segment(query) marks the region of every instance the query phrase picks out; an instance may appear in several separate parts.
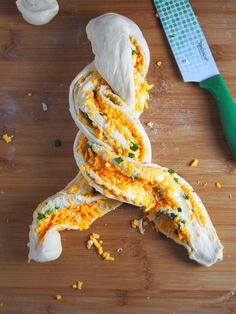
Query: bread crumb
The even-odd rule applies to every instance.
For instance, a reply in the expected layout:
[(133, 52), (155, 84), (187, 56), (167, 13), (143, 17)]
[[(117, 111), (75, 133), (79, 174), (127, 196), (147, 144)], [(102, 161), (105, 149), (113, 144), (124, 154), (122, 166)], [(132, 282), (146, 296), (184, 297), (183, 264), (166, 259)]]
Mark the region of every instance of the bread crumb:
[(231, 193), (229, 195), (230, 200), (231, 199), (233, 198), (233, 197)]
[(4, 305), (4, 303), (2, 302), (0, 302), (0, 307), (1, 309)]
[(222, 187), (220, 183), (218, 181), (217, 183), (216, 181), (215, 186), (220, 189)]
[(202, 184), (205, 188), (206, 187), (208, 183), (207, 182), (203, 182)]
[(162, 64), (162, 62), (161, 61), (157, 61), (157, 63), (156, 63), (159, 68)]
[(147, 123), (147, 125), (148, 127), (152, 129), (153, 129), (154, 125), (154, 123), (150, 121)]
[(47, 112), (48, 111), (48, 107), (46, 103), (42, 102), (41, 105), (42, 103), (42, 108), (44, 112)]
[(30, 98), (33, 94), (31, 92), (28, 92), (27, 94)]
[(60, 295), (55, 295), (55, 299), (58, 300), (58, 301), (62, 299), (62, 296)]
[(72, 288), (75, 289), (77, 288), (77, 284), (72, 284)]
[(123, 250), (123, 248), (118, 248), (117, 251), (117, 253), (121, 253)]
[(87, 247), (87, 249), (91, 249), (91, 248), (93, 245), (93, 241), (92, 240), (88, 240), (86, 245)]
[(199, 162), (199, 160), (195, 159), (191, 161), (189, 165), (192, 167), (197, 167)]
[(155, 15), (156, 18), (159, 18), (159, 16), (157, 12)]

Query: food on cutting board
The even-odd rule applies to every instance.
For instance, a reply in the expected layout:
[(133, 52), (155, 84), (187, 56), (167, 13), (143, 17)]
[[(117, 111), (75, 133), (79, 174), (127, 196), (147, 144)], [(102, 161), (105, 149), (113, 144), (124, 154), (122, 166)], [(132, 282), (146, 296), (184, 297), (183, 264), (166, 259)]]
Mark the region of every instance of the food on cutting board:
[[(69, 98), (71, 115), (79, 129), (74, 144), (74, 156), (80, 171), (76, 178), (61, 192), (49, 198), (38, 206), (33, 215), (33, 222), (30, 229), (29, 258), (38, 261), (47, 261), (56, 259), (61, 253), (62, 249), (59, 231), (66, 229), (76, 229), (81, 230), (88, 229), (93, 221), (124, 203), (129, 203), (142, 208), (145, 218), (153, 222), (156, 229), (185, 247), (188, 251), (190, 258), (205, 266), (209, 266), (215, 263), (218, 259), (222, 259), (223, 248), (202, 202), (191, 186), (173, 170), (150, 163), (151, 159), (151, 147), (149, 139), (139, 119), (144, 107), (148, 107), (149, 92), (152, 87), (145, 79), (149, 65), (150, 58), (147, 44), (141, 32), (136, 24), (127, 18), (118, 14), (108, 13), (90, 21), (86, 29), (95, 57), (94, 61), (78, 74), (71, 84)], [(93, 245), (100, 243), (97, 238), (93, 236)], [(97, 245), (98, 250), (102, 250), (101, 245)]]
[(59, 10), (59, 6), (57, 1), (55, 0), (17, 0), (16, 5), (18, 9), (21, 13), (25, 21), (31, 24), (36, 25), (43, 25), (49, 23), (57, 14)]

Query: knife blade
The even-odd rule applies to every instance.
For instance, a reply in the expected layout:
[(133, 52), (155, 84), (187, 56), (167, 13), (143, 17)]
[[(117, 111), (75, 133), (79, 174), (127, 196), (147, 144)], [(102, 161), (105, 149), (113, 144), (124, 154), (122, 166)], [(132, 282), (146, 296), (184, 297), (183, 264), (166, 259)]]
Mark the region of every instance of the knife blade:
[(200, 25), (188, 0), (153, 0), (156, 9), (162, 24), (169, 43), (184, 81), (187, 82), (198, 82), (201, 87), (209, 91), (216, 100), (226, 138), (233, 154), (236, 158), (236, 106), (224, 81), (220, 74)]

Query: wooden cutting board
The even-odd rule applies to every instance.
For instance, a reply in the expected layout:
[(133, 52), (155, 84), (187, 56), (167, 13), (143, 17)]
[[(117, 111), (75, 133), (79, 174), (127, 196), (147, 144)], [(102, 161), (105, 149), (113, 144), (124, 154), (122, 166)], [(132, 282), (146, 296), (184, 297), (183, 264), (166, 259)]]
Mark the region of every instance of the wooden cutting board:
[[(0, 140), (0, 301), (0, 313), (16, 314), (63, 313), (69, 314), (132, 313), (138, 314), (207, 313), (236, 313), (236, 165), (226, 145), (215, 104), (209, 95), (195, 85), (183, 83), (151, 1), (139, 0), (134, 1), (108, 0), (94, 1), (60, 0), (60, 11), (58, 16), (46, 26), (36, 27), (25, 23), (16, 8), (14, 0), (0, 0), (0, 134), (14, 135), (13, 143), (7, 144)], [(59, 259), (50, 263), (27, 263), (28, 226), (31, 222), (32, 212), (38, 203), (61, 189), (75, 176), (78, 170), (72, 155), (72, 147), (77, 129), (68, 112), (68, 87), (73, 77), (93, 59), (90, 44), (86, 37), (85, 28), (90, 19), (103, 13), (111, 11), (126, 15), (139, 25), (149, 45), (151, 53), (151, 62), (148, 76), (149, 82), (155, 85), (149, 108), (142, 115), (141, 120), (152, 142), (153, 162), (172, 168), (191, 183), (206, 205), (224, 246), (224, 260), (209, 268), (204, 268), (189, 260), (184, 249), (148, 227), (144, 236), (131, 228), (130, 220), (140, 217), (140, 211), (131, 206), (124, 206), (99, 220), (87, 232), (62, 232), (63, 252)], [(220, 70), (236, 100), (236, 0), (192, 0), (191, 4), (199, 18)], [(104, 262), (96, 252), (85, 248), (85, 242), (92, 231), (101, 234), (104, 248), (116, 258), (115, 262)], [(82, 291), (72, 289), (71, 284), (78, 280), (84, 281)], [(193, 158), (199, 159), (199, 165), (196, 169), (188, 166)], [(62, 139), (62, 146), (56, 149), (51, 143), (56, 139)], [(55, 293), (64, 296), (60, 302), (54, 299)], [(42, 101), (48, 105), (48, 112), (42, 110)], [(217, 180), (222, 184), (221, 190), (214, 187)], [(153, 131), (146, 124), (150, 121), (154, 123)], [(161, 60), (161, 67), (155, 64)]]

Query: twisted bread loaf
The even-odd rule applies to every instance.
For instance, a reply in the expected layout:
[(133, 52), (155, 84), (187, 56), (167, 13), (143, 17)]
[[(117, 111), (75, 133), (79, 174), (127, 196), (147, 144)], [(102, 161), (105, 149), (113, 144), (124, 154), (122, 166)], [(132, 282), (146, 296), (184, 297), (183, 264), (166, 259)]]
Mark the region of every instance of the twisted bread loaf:
[(129, 203), (142, 208), (149, 220), (153, 221), (157, 229), (183, 246), (188, 250), (190, 258), (205, 266), (210, 266), (222, 257), (223, 248), (219, 240), (205, 208), (200, 199), (189, 184), (172, 170), (151, 163), (151, 147), (147, 135), (138, 118), (147, 102), (149, 95), (148, 91), (152, 88), (145, 79), (149, 64), (149, 50), (140, 30), (132, 21), (120, 15), (109, 13), (90, 21), (87, 27), (87, 34), (92, 44), (95, 60), (82, 71), (71, 83), (69, 100), (71, 114), (80, 131), (76, 137), (74, 145), (74, 156), (80, 171), (77, 177), (62, 191), (40, 204), (34, 213), (32, 225), (30, 231), (29, 258), (38, 261), (47, 261), (55, 259), (61, 254), (61, 242), (59, 232), (64, 229), (87, 229), (95, 219), (116, 208), (124, 202)]

